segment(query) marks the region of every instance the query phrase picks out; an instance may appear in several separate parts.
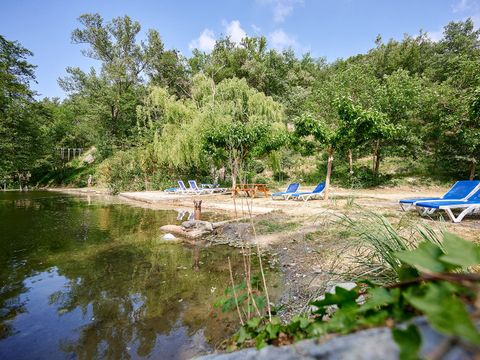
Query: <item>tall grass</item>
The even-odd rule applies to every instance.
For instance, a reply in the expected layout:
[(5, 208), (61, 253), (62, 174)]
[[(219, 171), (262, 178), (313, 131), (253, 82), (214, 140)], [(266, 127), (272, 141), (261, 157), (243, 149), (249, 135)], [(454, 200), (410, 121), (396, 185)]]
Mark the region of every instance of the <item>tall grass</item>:
[(399, 251), (411, 250), (417, 247), (419, 243), (424, 241), (432, 243), (442, 247), (441, 236), (444, 230), (436, 231), (428, 225), (402, 225), (402, 220), (397, 227), (393, 225), (384, 216), (368, 211), (363, 211), (353, 217), (348, 215), (344, 215), (340, 217), (341, 224), (346, 227), (356, 241), (352, 245), (356, 247), (356, 255), (353, 261), (358, 265), (355, 269), (355, 277), (359, 278), (364, 277), (371, 278), (384, 282), (390, 282), (395, 281), (402, 265), (394, 254)]

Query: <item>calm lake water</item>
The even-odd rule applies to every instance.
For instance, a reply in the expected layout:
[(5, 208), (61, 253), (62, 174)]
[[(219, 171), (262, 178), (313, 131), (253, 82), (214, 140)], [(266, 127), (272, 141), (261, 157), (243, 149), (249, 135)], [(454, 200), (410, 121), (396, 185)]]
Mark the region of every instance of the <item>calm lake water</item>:
[(231, 248), (216, 246), (209, 247), (167, 243), (161, 240), (160, 225), (180, 223), (177, 211), (158, 211), (114, 203), (95, 197), (90, 199), (49, 192), (0, 192), (0, 359), (92, 359), (97, 358), (120, 359), (148, 358), (155, 359), (185, 359), (209, 350), (237, 327), (212, 306), (229, 283), (227, 256), (231, 256), (234, 267), (241, 269), (241, 256)]

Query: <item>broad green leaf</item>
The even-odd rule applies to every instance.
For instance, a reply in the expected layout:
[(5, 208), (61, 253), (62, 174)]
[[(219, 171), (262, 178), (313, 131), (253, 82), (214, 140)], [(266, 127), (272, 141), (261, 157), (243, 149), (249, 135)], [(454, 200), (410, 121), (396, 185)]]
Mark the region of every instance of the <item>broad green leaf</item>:
[(260, 349), (268, 345), (266, 341), (267, 335), (267, 333), (265, 332), (263, 332), (261, 333), (255, 337), (256, 344), (256, 348), (259, 349)]
[(413, 279), (418, 277), (420, 275), (419, 274), (418, 270), (410, 266), (406, 265), (402, 265), (397, 271), (397, 275), (400, 282)]
[(356, 318), (357, 316), (357, 312), (355, 308), (351, 307), (347, 307), (339, 309), (334, 313), (332, 317), (328, 323), (326, 323), (326, 327), (329, 332), (339, 332), (345, 334), (351, 331), (357, 327), (357, 322)]
[(281, 325), (279, 324), (274, 324), (268, 323), (265, 329), (267, 331), (269, 338), (269, 339), (273, 339), (277, 338), (279, 331), (280, 333)]
[(306, 330), (309, 337), (318, 337), (324, 335), (326, 332), (325, 327), (325, 323), (321, 322), (312, 322)]
[(310, 324), (311, 323), (310, 319), (309, 319), (305, 317), (300, 317), (299, 320), (300, 324), (300, 328), (302, 329), (306, 329)]
[(427, 290), (424, 296), (413, 296), (405, 294), (405, 296), (410, 304), (425, 314), (432, 327), (443, 334), (458, 336), (474, 344), (480, 344), (480, 334), (472, 322), (464, 305), (448, 288), (439, 283), (432, 283), (428, 285)]
[(441, 272), (445, 271), (445, 266), (439, 259), (443, 253), (439, 247), (432, 243), (424, 242), (419, 245), (417, 249), (398, 252), (395, 253), (395, 255), (398, 259), (407, 264), (416, 267), (420, 269), (426, 269), (433, 272)]
[(246, 323), (250, 328), (254, 329), (258, 327), (261, 321), (261, 318), (259, 317), (254, 317), (246, 322)]
[(440, 260), (447, 263), (460, 266), (462, 267), (466, 267), (480, 264), (480, 246), (473, 243), (465, 240), (458, 236), (450, 233), (446, 233), (444, 237), (443, 243), (445, 250), (446, 254), (441, 256)]
[(270, 322), (271, 323), (275, 325), (277, 324), (281, 324), (281, 320), (280, 317), (276, 316), (273, 316)]
[(364, 317), (360, 317), (357, 321), (359, 325), (364, 326), (370, 327), (377, 326), (384, 324), (388, 317), (389, 317), (389, 313), (385, 310), (380, 310), (382, 311), (372, 311), (364, 315)]
[(405, 330), (398, 328), (392, 329), (392, 337), (399, 347), (401, 360), (416, 360), (420, 358), (418, 354), (420, 350), (422, 341), (420, 332), (416, 326), (411, 323)]
[(238, 337), (237, 342), (241, 344), (242, 342), (243, 344), (248, 337), (249, 339), (249, 336), (245, 328), (246, 327), (241, 327), (238, 333)]
[(365, 303), (361, 308), (361, 310), (367, 310), (390, 304), (394, 301), (394, 299), (388, 290), (382, 287), (377, 287), (375, 288), (369, 289), (368, 293), (369, 297)]
[(358, 295), (357, 291), (355, 289), (349, 290), (336, 286), (334, 294), (326, 293), (325, 295), (325, 299), (311, 302), (310, 304), (320, 308), (331, 305), (337, 305), (339, 308), (352, 306), (357, 305), (356, 302)]

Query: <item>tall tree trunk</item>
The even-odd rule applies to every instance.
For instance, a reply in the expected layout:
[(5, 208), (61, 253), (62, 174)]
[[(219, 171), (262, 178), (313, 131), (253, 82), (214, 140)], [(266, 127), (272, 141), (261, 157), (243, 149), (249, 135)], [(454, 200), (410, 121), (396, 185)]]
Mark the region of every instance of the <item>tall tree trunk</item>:
[(379, 173), (379, 168), (381, 157), (381, 153), (379, 149), (376, 156), (375, 169), (375, 174), (378, 175)]
[(234, 189), (236, 186), (238, 174), (238, 169), (239, 171), (238, 164), (238, 159), (234, 158), (232, 161), (231, 171), (232, 179), (232, 188)]
[(226, 176), (226, 171), (225, 166), (222, 166), (219, 171), (220, 175), (220, 178), (222, 182), (225, 182)]
[(380, 159), (380, 141), (378, 138), (375, 142), (373, 154), (372, 169), (374, 175), (376, 175), (378, 174)]
[(353, 159), (352, 150), (350, 149), (349, 148), (348, 152), (349, 168), (349, 172), (351, 176), (353, 173)]
[(329, 148), (328, 150), (327, 171), (325, 183), (324, 198), (326, 200), (328, 200), (329, 196), (330, 178), (331, 178), (333, 159), (334, 150), (333, 148)]
[(475, 176), (476, 166), (476, 160), (474, 159), (473, 158), (470, 164), (470, 172), (469, 179), (472, 180), (473, 180)]

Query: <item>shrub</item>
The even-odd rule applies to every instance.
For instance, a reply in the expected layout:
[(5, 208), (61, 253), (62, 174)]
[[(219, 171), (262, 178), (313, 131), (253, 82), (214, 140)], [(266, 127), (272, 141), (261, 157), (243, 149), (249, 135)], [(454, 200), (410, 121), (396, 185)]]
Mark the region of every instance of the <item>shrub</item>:
[(141, 166), (139, 151), (121, 151), (104, 161), (98, 168), (98, 176), (100, 181), (108, 186), (108, 187), (114, 194), (122, 191), (129, 190), (140, 191), (145, 190), (148, 180)]

